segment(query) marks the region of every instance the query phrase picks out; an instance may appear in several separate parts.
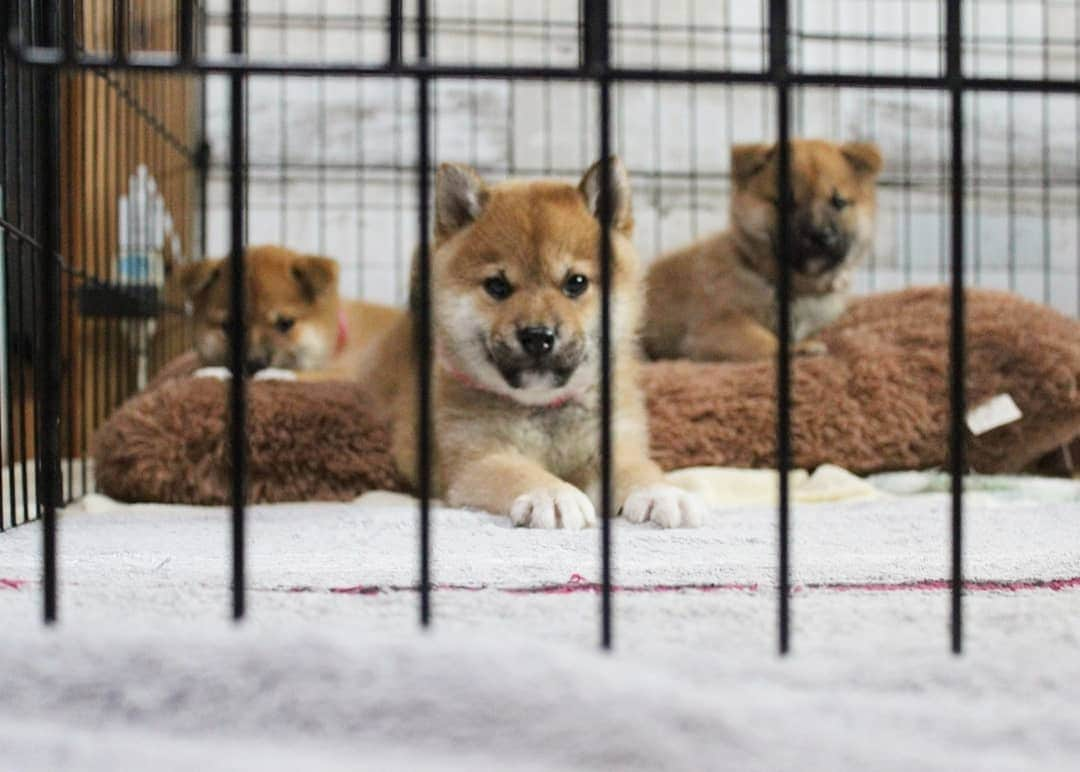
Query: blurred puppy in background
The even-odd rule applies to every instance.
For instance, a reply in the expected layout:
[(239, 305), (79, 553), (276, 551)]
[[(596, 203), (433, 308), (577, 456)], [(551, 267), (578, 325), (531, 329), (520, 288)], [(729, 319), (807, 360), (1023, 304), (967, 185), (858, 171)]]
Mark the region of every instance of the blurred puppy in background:
[[(602, 166), (597, 163), (574, 185), (553, 180), (513, 181), (490, 186), (469, 166), (442, 165), (435, 181), (435, 231), (430, 262), (434, 344), (432, 409), (435, 441), (435, 489), (450, 505), (474, 507), (511, 517), (513, 524), (541, 528), (581, 528), (595, 524), (599, 489), (600, 279), (598, 201)], [(609, 161), (612, 204), (612, 377), (614, 505), (632, 522), (650, 521), (664, 527), (699, 525), (703, 506), (696, 498), (665, 483), (660, 467), (650, 459), (646, 409), (638, 378), (637, 331), (642, 291), (639, 261), (631, 241), (633, 223), (629, 179), (620, 161)], [(417, 368), (414, 314), (373, 346), (361, 376), (393, 416), (393, 454), (401, 475), (416, 484)]]
[[(340, 298), (338, 290), (338, 263), (327, 257), (301, 254), (279, 246), (254, 246), (245, 252), (247, 353), (246, 370), (249, 376), (269, 368), (302, 372), (313, 378), (354, 378), (362, 351), (404, 313), (386, 306)], [(230, 284), (227, 260), (218, 259), (189, 264), (180, 268), (177, 281), (192, 306), (195, 330), (195, 348), (204, 366), (226, 366), (230, 352), (228, 334)]]
[[(652, 358), (679, 358), (744, 361), (774, 356), (778, 346), (775, 290), (780, 267), (777, 251), (777, 154), (775, 145), (751, 144), (732, 147), (733, 187), (729, 229), (658, 259), (648, 272), (644, 348)], [(878, 146), (864, 142), (837, 144), (820, 140), (791, 141), (791, 175), (794, 209), (790, 216), (791, 294), (792, 336), (797, 353), (821, 353), (824, 345), (809, 338), (836, 319), (845, 310), (853, 267), (868, 254), (873, 240), (876, 209), (875, 184), (883, 163)]]

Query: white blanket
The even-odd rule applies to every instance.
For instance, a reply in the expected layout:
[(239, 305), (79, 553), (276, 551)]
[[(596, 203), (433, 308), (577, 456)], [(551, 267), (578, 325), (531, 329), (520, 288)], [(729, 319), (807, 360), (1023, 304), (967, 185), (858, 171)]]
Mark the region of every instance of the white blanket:
[(60, 626), (44, 632), (39, 626), (39, 529), (31, 524), (0, 535), (0, 711), (0, 769), (342, 769), (1072, 769), (1080, 751), (1080, 506), (1074, 500), (1032, 501), (973, 495), (966, 518), (966, 656), (948, 655), (948, 499), (940, 494), (797, 506), (793, 516), (793, 656), (776, 658), (775, 513), (766, 504), (715, 508), (696, 532), (615, 523), (615, 652), (598, 653), (598, 533), (513, 530), (504, 518), (440, 508), (433, 517), (433, 635), (417, 631), (416, 515), (412, 503), (399, 497), (369, 497), (359, 504), (254, 506), (248, 521), (249, 616), (237, 630), (228, 619), (228, 515), (223, 508), (111, 505), (64, 515), (60, 530)]

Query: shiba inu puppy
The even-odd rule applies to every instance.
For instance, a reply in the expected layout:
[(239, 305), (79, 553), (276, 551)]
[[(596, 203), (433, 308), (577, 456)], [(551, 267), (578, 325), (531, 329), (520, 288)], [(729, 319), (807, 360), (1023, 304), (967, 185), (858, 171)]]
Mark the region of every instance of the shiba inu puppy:
[[(450, 505), (474, 507), (509, 516), (514, 524), (542, 528), (581, 528), (595, 524), (599, 493), (600, 227), (597, 213), (601, 168), (597, 163), (576, 185), (549, 180), (487, 184), (470, 167), (441, 165), (435, 180), (435, 226), (431, 257), (431, 303), (434, 333), (432, 410), (435, 442), (435, 489)], [(641, 281), (638, 258), (630, 240), (633, 226), (629, 181), (621, 162), (611, 159), (612, 224), (613, 494), (623, 516), (635, 522), (650, 521), (666, 527), (699, 525), (703, 506), (695, 497), (664, 483), (661, 469), (650, 459), (646, 409), (638, 383), (635, 332), (639, 322)], [(393, 453), (401, 474), (416, 483), (416, 352), (412, 317), (399, 324), (371, 349), (361, 377), (394, 414)]]
[[(338, 264), (328, 257), (305, 255), (278, 246), (257, 246), (247, 249), (245, 256), (247, 334), (248, 338), (247, 367), (248, 375), (270, 368), (299, 371), (322, 376), (354, 378), (360, 352), (404, 313), (386, 306), (340, 299), (338, 292)], [(228, 362), (229, 279), (227, 261), (219, 259), (190, 264), (179, 270), (179, 285), (193, 307), (196, 350), (205, 366), (222, 366)]]
[[(644, 347), (652, 358), (688, 358), (698, 360), (751, 360), (775, 355), (778, 344), (775, 288), (780, 268), (777, 252), (777, 154), (775, 145), (751, 144), (732, 148), (733, 189), (729, 229), (658, 259), (648, 272)], [(818, 140), (795, 140), (791, 142), (790, 164), (794, 209), (790, 215), (791, 293), (792, 335), (797, 353), (816, 353), (823, 350), (819, 342), (805, 339), (827, 326), (845, 310), (852, 269), (871, 249), (876, 211), (875, 183), (883, 162), (876, 144), (861, 142), (839, 144)]]

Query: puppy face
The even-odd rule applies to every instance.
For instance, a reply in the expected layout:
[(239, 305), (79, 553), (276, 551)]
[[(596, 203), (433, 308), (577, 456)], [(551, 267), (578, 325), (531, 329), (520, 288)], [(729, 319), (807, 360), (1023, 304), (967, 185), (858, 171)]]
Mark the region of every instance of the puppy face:
[[(790, 245), (793, 270), (797, 280), (827, 279), (862, 258), (871, 248), (876, 210), (875, 184), (883, 163), (877, 145), (860, 142), (838, 144), (817, 140), (793, 140), (791, 144), (791, 176), (794, 210), (790, 219)], [(756, 268), (773, 280), (779, 271), (776, 254), (779, 197), (777, 185), (777, 154), (775, 145), (736, 145), (732, 151), (734, 190), (731, 209), (732, 226), (746, 245)]]
[[(299, 254), (281, 247), (261, 246), (249, 248), (245, 255), (246, 292), (245, 296), (248, 343), (246, 369), (250, 373), (269, 367), (299, 370), (322, 368), (334, 352), (338, 333), (337, 264), (329, 258)], [(195, 347), (205, 365), (225, 365), (229, 357), (228, 333), (230, 285), (227, 260), (218, 259), (185, 266), (178, 275), (181, 288), (193, 306), (195, 327)]]
[[(436, 177), (436, 236), (432, 258), (432, 300), (439, 354), (448, 365), (482, 386), (526, 404), (543, 404), (591, 386), (597, 378), (600, 325), (600, 227), (597, 214), (601, 170), (598, 163), (587, 172), (577, 187), (552, 180), (487, 186), (471, 168), (454, 165), (442, 165)], [(637, 259), (629, 240), (632, 230), (629, 180), (620, 161), (611, 159), (612, 222), (612, 330), (613, 340), (632, 333), (636, 315)]]

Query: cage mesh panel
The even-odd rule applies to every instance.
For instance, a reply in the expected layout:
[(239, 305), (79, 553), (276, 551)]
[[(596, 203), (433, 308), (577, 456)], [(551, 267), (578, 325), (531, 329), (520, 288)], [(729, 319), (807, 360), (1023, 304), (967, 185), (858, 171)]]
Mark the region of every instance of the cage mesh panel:
[[(92, 434), (105, 418), (162, 365), (190, 347), (190, 330), (175, 285), (167, 282), (155, 305), (125, 318), (119, 308), (142, 300), (139, 277), (120, 267), (123, 246), (133, 253), (136, 244), (155, 249), (147, 215), (138, 222), (129, 212), (121, 234), (120, 196), (132, 198), (131, 179), (141, 165), (161, 196), (178, 241), (163, 239), (163, 271), (200, 255), (199, 179), (200, 91), (198, 80), (187, 76), (80, 70), (59, 77), (60, 184), (58, 253), (53, 257), (60, 262), (61, 365), (60, 434), (62, 501), (70, 501), (93, 489), (93, 470), (88, 458)], [(32, 356), (41, 327), (34, 319), (40, 262), (40, 219), (32, 181), (38, 169), (41, 140), (34, 132), (41, 71), (19, 64), (3, 50), (3, 215), (0, 220), (3, 238), (6, 335), (3, 381), (3, 527), (23, 523), (40, 515), (37, 497), (40, 467), (35, 451), (36, 423), (40, 405)], [(150, 0), (129, 5), (124, 41), (130, 50), (176, 51), (178, 24), (173, 0)], [(116, 36), (113, 0), (87, 0), (75, 4), (75, 46), (78, 51), (114, 52)], [(19, 0), (16, 10), (23, 24), (58, 5)]]

